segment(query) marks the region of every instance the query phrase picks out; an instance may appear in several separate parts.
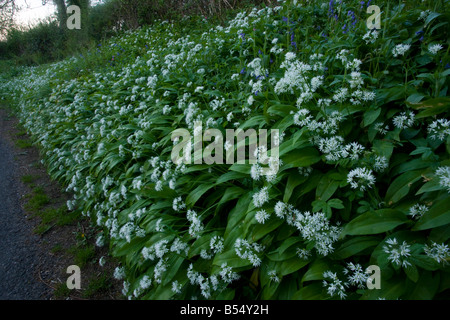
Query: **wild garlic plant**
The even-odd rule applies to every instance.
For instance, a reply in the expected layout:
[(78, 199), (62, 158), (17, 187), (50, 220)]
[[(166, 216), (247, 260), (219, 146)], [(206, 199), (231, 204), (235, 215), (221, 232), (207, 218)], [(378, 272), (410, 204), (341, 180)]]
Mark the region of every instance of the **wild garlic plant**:
[[(110, 253), (121, 261), (113, 276), (123, 281), (123, 294), (130, 299), (241, 299), (246, 298), (279, 299), (412, 299), (445, 295), (449, 288), (444, 279), (448, 261), (450, 191), (449, 64), (448, 30), (443, 22), (449, 5), (445, 0), (442, 8), (429, 8), (420, 1), (413, 9), (381, 0), (383, 29), (368, 31), (366, 24), (368, 2), (334, 1), (278, 1), (277, 5), (242, 11), (222, 26), (191, 18), (178, 23), (164, 21), (115, 37), (82, 57), (74, 57), (47, 66), (21, 68), (15, 78), (5, 78), (0, 85), (1, 98), (13, 105), (23, 124), (41, 150), (48, 172), (74, 196), (66, 205), (90, 217), (99, 230), (98, 245), (109, 245)], [(259, 162), (243, 164), (214, 164), (174, 163), (170, 157), (174, 146), (183, 141), (171, 139), (171, 132), (182, 127), (194, 134), (196, 121), (224, 133), (228, 129), (279, 129), (279, 170), (270, 175), (262, 176), (262, 148), (255, 151)], [(368, 290), (366, 269), (371, 264), (381, 268), (381, 290)], [(222, 141), (224, 150), (239, 147), (231, 141)], [(188, 141), (186, 149), (192, 150), (195, 141)]]

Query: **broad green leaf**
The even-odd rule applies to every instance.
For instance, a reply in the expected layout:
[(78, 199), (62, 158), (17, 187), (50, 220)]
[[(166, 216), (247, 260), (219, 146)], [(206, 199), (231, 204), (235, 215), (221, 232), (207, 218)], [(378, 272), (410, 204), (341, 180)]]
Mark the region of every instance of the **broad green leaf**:
[(282, 157), (283, 163), (282, 170), (295, 167), (308, 167), (321, 160), (319, 153), (316, 148), (310, 147), (306, 147), (301, 149), (296, 149), (288, 153)]
[(299, 270), (308, 264), (311, 261), (301, 259), (297, 257), (295, 257), (281, 262), (279, 269), (281, 271), (281, 275), (284, 276), (290, 274)]
[(370, 109), (364, 113), (363, 119), (364, 127), (366, 127), (372, 124), (378, 118), (381, 113), (382, 108), (379, 108), (375, 109)]
[(391, 204), (399, 201), (408, 194), (412, 185), (416, 182), (421, 179), (423, 170), (417, 170), (413, 171), (405, 172), (394, 180), (390, 185), (386, 193), (386, 197), (385, 200), (390, 206)]
[(424, 230), (438, 227), (446, 225), (450, 223), (450, 197), (447, 197), (435, 203), (417, 222), (414, 226), (412, 230)]
[(350, 239), (343, 243), (336, 250), (332, 255), (338, 259), (346, 259), (363, 251), (369, 248), (377, 246), (380, 243), (381, 239), (377, 237), (369, 236), (365, 237), (361, 236)]
[(234, 249), (232, 249), (215, 256), (213, 260), (213, 264), (220, 267), (222, 264), (226, 263), (228, 267), (236, 268), (247, 267), (251, 266), (251, 262), (247, 259), (243, 259), (238, 256), (237, 255)]
[(325, 260), (317, 259), (310, 265), (307, 271), (304, 275), (301, 282), (317, 280), (321, 280), (324, 279), (323, 274), (325, 272), (330, 269), (329, 265), (328, 264)]
[(292, 298), (294, 300), (322, 300), (325, 298), (323, 294), (323, 287), (321, 283), (314, 283), (309, 285), (302, 288), (293, 295)]
[(404, 213), (398, 210), (390, 209), (381, 209), (374, 211), (370, 211), (363, 214), (350, 221), (347, 225), (344, 226), (341, 236), (342, 238), (346, 235), (368, 235), (381, 233), (389, 231), (400, 225), (407, 223), (410, 221), (405, 215)]

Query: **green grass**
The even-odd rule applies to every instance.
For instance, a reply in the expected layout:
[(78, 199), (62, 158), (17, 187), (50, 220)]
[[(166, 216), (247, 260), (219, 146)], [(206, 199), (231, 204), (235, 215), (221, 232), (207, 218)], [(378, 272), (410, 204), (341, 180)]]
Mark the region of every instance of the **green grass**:
[(21, 177), (21, 181), (26, 184), (32, 184), (38, 177), (39, 176), (31, 175), (25, 175)]
[(75, 264), (82, 268), (92, 261), (95, 256), (95, 249), (94, 245), (88, 245), (84, 246), (75, 246), (69, 249), (69, 253), (73, 254), (74, 256)]
[(50, 199), (49, 198), (45, 193), (42, 187), (37, 187), (33, 189), (33, 194), (29, 195), (29, 199), (28, 201), (25, 205), (25, 209), (28, 211), (36, 213), (43, 209), (46, 205), (50, 203)]
[(62, 298), (69, 297), (71, 291), (67, 286), (65, 282), (63, 283), (61, 283), (57, 284), (57, 285), (54, 292), (53, 293), (56, 298)]
[(31, 141), (24, 139), (17, 139), (15, 143), (16, 147), (21, 148), (19, 149), (24, 149), (31, 148), (33, 146)]
[(106, 292), (107, 290), (111, 288), (111, 278), (108, 274), (104, 273), (99, 276), (99, 277), (95, 279), (91, 279), (87, 286), (87, 287), (83, 292), (82, 296), (85, 298), (90, 298), (97, 294)]

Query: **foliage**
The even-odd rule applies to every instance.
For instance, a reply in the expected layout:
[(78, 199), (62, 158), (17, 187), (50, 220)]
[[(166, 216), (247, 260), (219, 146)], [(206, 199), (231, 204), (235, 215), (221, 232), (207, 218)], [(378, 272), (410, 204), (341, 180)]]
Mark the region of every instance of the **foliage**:
[[(124, 281), (123, 294), (136, 299), (374, 299), (428, 299), (448, 297), (449, 285), (450, 185), (449, 54), (448, 1), (425, 3), (379, 2), (382, 13), (382, 31), (367, 31), (367, 2), (332, 0), (328, 3), (287, 1), (279, 6), (240, 12), (224, 26), (214, 26), (204, 19), (188, 18), (178, 24), (165, 21), (114, 38), (81, 57), (75, 57), (45, 67), (23, 69), (20, 75), (1, 83), (0, 91), (4, 99), (14, 104), (22, 122), (39, 146), (50, 174), (75, 195), (67, 206), (89, 217), (103, 231), (97, 243), (109, 243), (111, 253), (121, 261), (115, 276)], [(202, 121), (204, 129), (280, 129), (280, 169), (272, 175), (259, 175), (259, 164), (176, 164), (171, 161), (172, 131), (182, 127), (193, 131), (195, 121)], [(381, 290), (367, 290), (365, 269), (372, 264), (381, 268)]]

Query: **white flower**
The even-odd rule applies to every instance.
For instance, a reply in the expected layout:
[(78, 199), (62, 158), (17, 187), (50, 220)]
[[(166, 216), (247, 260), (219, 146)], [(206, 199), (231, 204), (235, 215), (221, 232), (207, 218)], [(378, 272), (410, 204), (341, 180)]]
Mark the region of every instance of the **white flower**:
[(413, 218), (418, 219), (422, 217), (429, 209), (426, 205), (416, 204), (414, 206), (410, 207), (408, 214), (409, 215)]
[(270, 270), (267, 274), (269, 277), (270, 281), (276, 282), (278, 283), (280, 282), (280, 278), (277, 275), (276, 270)]
[(327, 288), (327, 293), (332, 297), (337, 295), (338, 296), (342, 299), (344, 299), (347, 295), (345, 291), (345, 283), (340, 280), (337, 276), (337, 274), (330, 271), (327, 271), (323, 273), (323, 277), (326, 279), (330, 279), (331, 281), (329, 282), (325, 280), (323, 280), (323, 286)]
[(189, 234), (193, 237), (197, 238), (199, 237), (201, 232), (203, 231), (204, 227), (199, 218), (197, 214), (194, 210), (188, 210), (187, 214), (187, 218), (191, 223), (189, 229)]
[(366, 188), (371, 188), (375, 182), (375, 178), (373, 175), (372, 170), (371, 170), (367, 168), (358, 168), (351, 170), (347, 176), (347, 181), (351, 186), (354, 190), (355, 189), (359, 188), (362, 192), (366, 190)]
[(373, 166), (374, 170), (378, 172), (382, 172), (387, 168), (389, 164), (387, 158), (384, 156), (376, 156), (374, 165)]
[(373, 30), (369, 30), (363, 37), (363, 40), (365, 40), (366, 44), (373, 43), (377, 40), (379, 34), (377, 30), (375, 29), (371, 29)]
[(387, 259), (398, 266), (408, 267), (412, 264), (406, 259), (410, 256), (410, 246), (404, 240), (402, 244), (398, 243), (396, 238), (393, 238), (386, 240), (387, 245), (383, 246), (383, 251), (389, 255)]
[(349, 276), (348, 277), (348, 281), (350, 285), (352, 285), (356, 286), (360, 289), (364, 289), (365, 288), (368, 277), (368, 276), (363, 270), (361, 265), (359, 264), (354, 264), (350, 261), (347, 265), (347, 268), (344, 269), (344, 273)]
[(177, 294), (181, 293), (182, 285), (183, 284), (178, 283), (178, 281), (176, 280), (172, 282), (172, 291)]
[(403, 112), (401, 114), (395, 117), (394, 116), (393, 122), (394, 126), (400, 129), (405, 129), (410, 127), (413, 126), (415, 119), (415, 114), (412, 112), (407, 112), (409, 113)]
[(114, 271), (113, 277), (117, 280), (121, 280), (125, 278), (126, 274), (125, 273), (125, 268), (123, 267), (116, 267)]
[(311, 251), (304, 248), (297, 248), (296, 251), (298, 257), (303, 260), (307, 260), (311, 255)]
[(255, 218), (258, 222), (259, 223), (264, 224), (267, 219), (269, 219), (270, 215), (264, 210), (260, 210), (255, 214)]
[(221, 270), (219, 274), (222, 280), (227, 284), (239, 279), (240, 277), (238, 273), (232, 271), (232, 267), (228, 267), (226, 262), (221, 265)]
[(439, 263), (444, 262), (445, 264), (450, 256), (450, 250), (447, 245), (446, 246), (443, 242), (442, 244), (438, 244), (435, 242), (433, 240), (431, 246), (427, 245), (424, 246), (424, 251), (426, 255), (432, 258), (438, 262)]
[(406, 55), (404, 54), (409, 50), (411, 46), (408, 44), (398, 44), (400, 45), (396, 45), (392, 51), (394, 57)]
[(236, 254), (242, 259), (246, 259), (250, 261), (253, 265), (254, 267), (258, 267), (261, 263), (261, 259), (259, 258), (258, 253), (261, 253), (264, 249), (265, 248), (257, 243), (250, 243), (246, 240), (244, 239), (238, 238), (235, 243), (235, 246), (234, 244)]
[(440, 119), (433, 121), (428, 127), (428, 132), (430, 136), (433, 140), (436, 139), (443, 141), (450, 135), (450, 120), (444, 119)]
[(428, 49), (428, 50), (432, 55), (436, 55), (438, 52), (439, 51), (443, 49), (443, 46), (440, 44), (433, 44), (435, 45), (430, 45)]
[(439, 180), (440, 185), (446, 188), (447, 188), (448, 192), (450, 192), (450, 166), (445, 166), (447, 167), (439, 167), (435, 172), (435, 174), (439, 177), (440, 181)]
[(267, 187), (263, 187), (260, 191), (255, 193), (253, 196), (253, 203), (255, 207), (260, 207), (265, 203), (269, 201), (269, 196), (268, 189)]
[(147, 275), (143, 275), (145, 276), (141, 279), (139, 283), (141, 288), (145, 290), (146, 289), (148, 289), (151, 285), (152, 282), (150, 277)]

